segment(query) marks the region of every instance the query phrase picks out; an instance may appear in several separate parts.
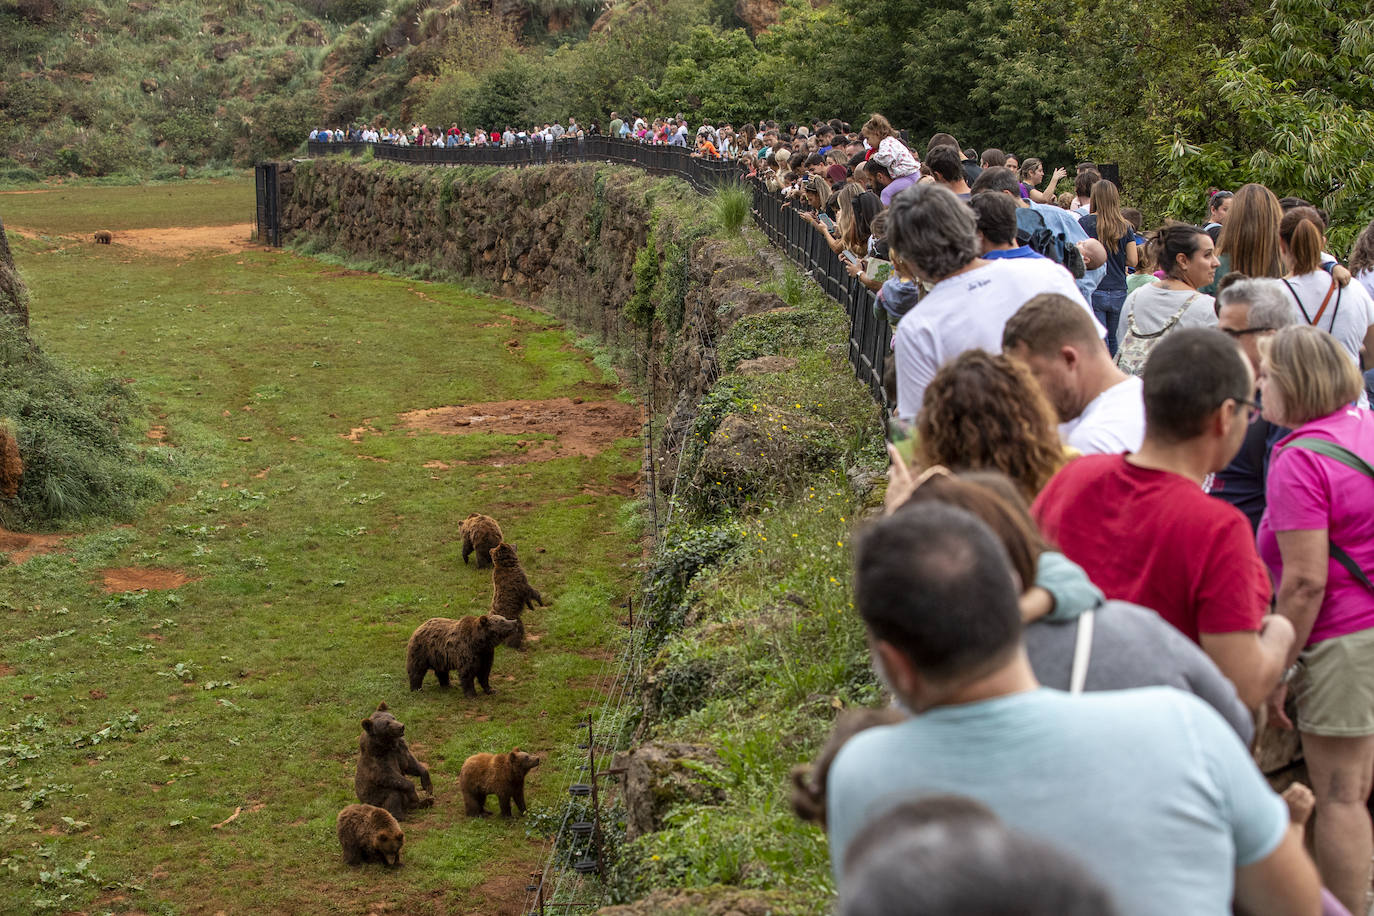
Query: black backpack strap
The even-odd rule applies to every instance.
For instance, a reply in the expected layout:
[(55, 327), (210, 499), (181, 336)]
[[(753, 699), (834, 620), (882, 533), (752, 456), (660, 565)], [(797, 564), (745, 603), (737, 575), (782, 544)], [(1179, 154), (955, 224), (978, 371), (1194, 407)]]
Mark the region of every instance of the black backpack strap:
[[(1329, 440), (1313, 437), (1301, 437), (1285, 444), (1283, 448), (1294, 448), (1319, 454), (1340, 462), (1374, 481), (1374, 467), (1351, 450)], [(1333, 541), (1329, 539), (1329, 550), (1331, 557), (1343, 567), (1350, 575), (1370, 592), (1374, 592), (1374, 583), (1353, 558)]]

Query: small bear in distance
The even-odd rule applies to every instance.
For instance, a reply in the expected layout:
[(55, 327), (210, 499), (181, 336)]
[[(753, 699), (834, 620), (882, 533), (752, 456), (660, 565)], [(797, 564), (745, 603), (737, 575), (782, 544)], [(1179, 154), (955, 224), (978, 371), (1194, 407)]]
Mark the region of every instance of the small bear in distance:
[(99, 230), (94, 233), (93, 236), (94, 241), (98, 244), (103, 244), (108, 245), (112, 243), (113, 235), (109, 230)]
[(336, 828), (345, 864), (352, 866), (375, 861), (391, 867), (399, 866), (401, 849), (404, 842), (404, 832), (394, 816), (384, 808), (363, 804), (352, 804), (341, 810), (336, 819)]
[(484, 816), (488, 813), (485, 807), (487, 796), (496, 794), (501, 814), (506, 817), (512, 817), (511, 806), (513, 802), (522, 815), (527, 811), (524, 795), (524, 784), (527, 774), (540, 763), (540, 757), (523, 752), (517, 747), (508, 754), (481, 753), (470, 756), (464, 763), (460, 773), (460, 789), (464, 797), (465, 811), (468, 816)]

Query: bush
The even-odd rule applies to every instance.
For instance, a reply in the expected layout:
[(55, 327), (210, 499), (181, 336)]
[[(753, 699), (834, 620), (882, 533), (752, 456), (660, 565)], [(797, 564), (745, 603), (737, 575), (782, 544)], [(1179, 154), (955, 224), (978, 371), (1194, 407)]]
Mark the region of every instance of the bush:
[(17, 499), (0, 501), (0, 524), (10, 528), (25, 528), (92, 515), (129, 518), (140, 501), (160, 495), (165, 489), (160, 474), (146, 464), (140, 452), (122, 439), (119, 431), (128, 425), (135, 398), (121, 382), (66, 368), (46, 356), (22, 330), (10, 323), (0, 323), (0, 414), (15, 431), (25, 468)]
[(738, 235), (742, 227), (748, 219), (752, 205), (752, 193), (744, 188), (724, 186), (718, 189), (711, 198), (711, 209), (715, 222), (727, 236)]

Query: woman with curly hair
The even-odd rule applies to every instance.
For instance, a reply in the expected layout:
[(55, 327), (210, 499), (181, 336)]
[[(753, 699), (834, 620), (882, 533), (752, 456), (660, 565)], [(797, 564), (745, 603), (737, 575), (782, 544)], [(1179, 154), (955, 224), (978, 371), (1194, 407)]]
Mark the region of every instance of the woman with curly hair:
[(1357, 281), (1362, 284), (1371, 297), (1374, 297), (1374, 221), (1371, 221), (1360, 234), (1352, 248), (1349, 263), (1349, 270)]
[(1027, 369), (1006, 357), (977, 349), (966, 351), (940, 369), (924, 392), (923, 405), (916, 419), (917, 442), (914, 456), (922, 467), (941, 465), (957, 470), (997, 470), (1009, 477), (1028, 500), (1032, 500), (1067, 459), (1057, 432), (1055, 413)]

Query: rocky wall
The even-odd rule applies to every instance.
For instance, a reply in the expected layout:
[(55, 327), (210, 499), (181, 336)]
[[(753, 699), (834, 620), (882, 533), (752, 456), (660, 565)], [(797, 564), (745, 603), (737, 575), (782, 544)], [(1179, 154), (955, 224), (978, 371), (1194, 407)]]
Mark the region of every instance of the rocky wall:
[(637, 169), (594, 164), (564, 164), (525, 168), (428, 167), (332, 158), (281, 164), (282, 236), (288, 243), (332, 251), (354, 260), (400, 268), (427, 267), (437, 276), (478, 278), (490, 282), (498, 294), (538, 303), (613, 346), (633, 378), (652, 384), (656, 408), (669, 414), (667, 444), (671, 449), (690, 421), (700, 397), (719, 375), (715, 344), (739, 317), (786, 306), (776, 294), (759, 288), (775, 275), (777, 258), (770, 250), (750, 251), (711, 235), (713, 227), (704, 199), (680, 180), (649, 177)]

